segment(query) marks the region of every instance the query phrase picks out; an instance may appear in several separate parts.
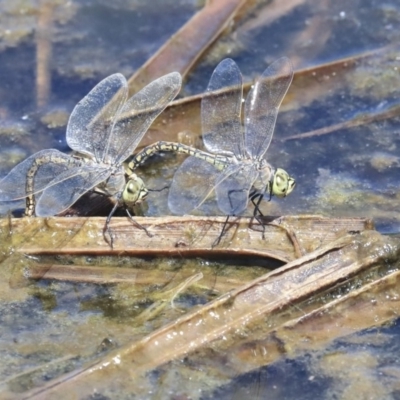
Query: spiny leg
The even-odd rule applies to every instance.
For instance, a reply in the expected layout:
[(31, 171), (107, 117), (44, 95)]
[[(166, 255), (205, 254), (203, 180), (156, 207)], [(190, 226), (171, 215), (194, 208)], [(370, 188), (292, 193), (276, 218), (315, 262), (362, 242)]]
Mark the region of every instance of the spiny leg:
[[(106, 242), (110, 245), (111, 249), (113, 249), (114, 239), (109, 225), (112, 217), (115, 213), (115, 212), (119, 205), (120, 207), (120, 203), (117, 201), (114, 206), (107, 218), (106, 221), (103, 231), (103, 235)], [(125, 210), (131, 222), (139, 228), (145, 231), (146, 233), (149, 237), (153, 237), (153, 235), (142, 225), (137, 222), (132, 216), (127, 208), (125, 208)], [(106, 233), (108, 233), (109, 237), (110, 237), (110, 241), (107, 240)]]
[(213, 243), (211, 247), (213, 248), (217, 246), (220, 242), (225, 233), (226, 233), (227, 229), (227, 227), (228, 221), (230, 217), (229, 215), (227, 216), (222, 229), (218, 237)]
[(244, 192), (244, 189), (238, 189), (234, 190), (229, 190), (228, 193), (228, 197), (230, 205), (231, 213), (229, 214), (233, 216), (237, 215), (237, 208), (235, 209), (233, 209), (233, 205), (232, 198), (231, 196), (235, 193)]
[(255, 190), (250, 194), (250, 198), (254, 206), (253, 216), (262, 227), (263, 231), (262, 232), (262, 237), (264, 241), (265, 239), (265, 226), (264, 221), (260, 218), (264, 216), (260, 208), (260, 204), (262, 200), (265, 196), (265, 191), (266, 193), (268, 189), (269, 195), (269, 200), (267, 201), (271, 201), (272, 197), (272, 184), (270, 183), (265, 189), (262, 193)]
[(262, 217), (264, 216), (259, 206), (263, 197), (265, 197), (260, 192), (254, 191), (250, 194), (250, 199), (254, 207), (254, 209), (253, 216), (256, 217), (256, 213), (258, 213), (258, 216)]
[(128, 209), (127, 207), (125, 210), (128, 216), (132, 223), (138, 227), (139, 228), (145, 231), (148, 237), (153, 237), (153, 236), (147, 229), (147, 228), (140, 224), (133, 218)]
[(232, 198), (231, 196), (235, 193), (245, 191), (242, 189), (238, 190), (229, 190), (228, 193), (228, 197), (230, 205), (232, 212), (231, 214), (227, 216), (220, 234), (217, 239), (216, 239), (212, 245), (212, 248), (216, 246), (220, 243), (221, 239), (225, 234), (227, 230), (228, 222), (230, 216), (235, 216), (236, 214), (234, 209), (233, 211), (233, 205)]
[(264, 215), (259, 207), (262, 199), (265, 197), (265, 192), (269, 191), (269, 197), (268, 201), (271, 201), (272, 197), (272, 184), (269, 184), (262, 193), (256, 190), (254, 190), (251, 192), (249, 197), (253, 204), (255, 208), (253, 215), (257, 220), (258, 221), (256, 214), (257, 213), (258, 213), (258, 217), (263, 217)]
[(265, 240), (265, 226), (264, 222), (262, 218), (264, 216), (259, 207), (262, 200), (264, 196), (262, 193), (257, 193), (256, 191), (250, 198), (254, 206), (253, 214), (253, 218), (261, 225), (262, 229), (262, 239)]
[(232, 190), (228, 191), (228, 197), (230, 205), (231, 210), (233, 210), (233, 212), (229, 215), (227, 217), (225, 221), (222, 229), (220, 234), (217, 239), (213, 242), (212, 247), (213, 248), (219, 244), (222, 238), (225, 234), (227, 230), (228, 223), (230, 216), (235, 216), (236, 214), (233, 209), (233, 204), (231, 196), (234, 193), (238, 192), (242, 192), (245, 190), (241, 189), (239, 190)]
[[(113, 249), (113, 245), (114, 241), (111, 231), (110, 227), (109, 226), (111, 219), (119, 205), (119, 204), (118, 200), (113, 207), (106, 220), (105, 227), (104, 225), (103, 232), (103, 236), (105, 241), (110, 245), (111, 249)], [(109, 235), (110, 239), (110, 241), (108, 241), (106, 235), (106, 231)]]

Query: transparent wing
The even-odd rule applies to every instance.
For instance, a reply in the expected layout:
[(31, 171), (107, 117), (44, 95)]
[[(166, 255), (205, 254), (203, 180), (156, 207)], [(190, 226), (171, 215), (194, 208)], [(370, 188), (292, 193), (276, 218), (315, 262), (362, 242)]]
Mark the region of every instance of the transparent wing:
[(110, 162), (117, 165), (121, 164), (131, 155), (154, 120), (176, 96), (180, 90), (181, 86), (181, 75), (177, 72), (173, 72), (162, 77), (150, 83), (127, 101), (122, 108), (116, 118), (114, 127), (108, 140), (107, 157)]
[(46, 217), (58, 214), (72, 206), (81, 196), (104, 181), (110, 176), (110, 169), (98, 166), (94, 167), (83, 165), (83, 166), (70, 169), (61, 174), (51, 182), (49, 187), (44, 190), (37, 203), (35, 211), (37, 216)]
[(218, 64), (211, 77), (206, 93), (201, 102), (201, 114), (203, 137), (204, 144), (207, 150), (215, 154), (223, 152), (230, 152), (239, 157), (244, 157), (244, 140), (242, 132), (241, 123), (242, 85), (242, 77), (239, 68), (233, 60), (226, 59)]
[(127, 83), (125, 77), (121, 74), (117, 73), (109, 76), (96, 85), (75, 107), (70, 116), (67, 128), (66, 139), (69, 146), (75, 151), (92, 156), (99, 162), (104, 162), (108, 145), (113, 127), (115, 116), (126, 101), (128, 93)]
[(284, 56), (271, 64), (257, 80), (246, 98), (245, 107), (245, 142), (247, 152), (254, 158), (262, 158), (270, 145), (280, 105), (291, 83), (293, 76), (293, 69), (289, 59)]
[(214, 215), (217, 210), (215, 198), (210, 202), (205, 201), (207, 197), (213, 193), (213, 189), (215, 185), (216, 177), (220, 172), (211, 164), (203, 160), (193, 157), (188, 157), (182, 164), (176, 172), (169, 190), (168, 205), (172, 213), (180, 215), (187, 214), (197, 210), (205, 214)]
[(219, 208), (226, 215), (240, 215), (247, 207), (249, 197), (249, 193), (252, 186), (258, 175), (257, 171), (253, 165), (239, 163), (241, 164), (231, 164), (218, 176), (215, 189)]
[(13, 168), (7, 176), (0, 181), (0, 201), (11, 201), (24, 198), (30, 195), (38, 193), (44, 190), (56, 176), (73, 167), (82, 163), (80, 161), (55, 149), (48, 149), (37, 152)]

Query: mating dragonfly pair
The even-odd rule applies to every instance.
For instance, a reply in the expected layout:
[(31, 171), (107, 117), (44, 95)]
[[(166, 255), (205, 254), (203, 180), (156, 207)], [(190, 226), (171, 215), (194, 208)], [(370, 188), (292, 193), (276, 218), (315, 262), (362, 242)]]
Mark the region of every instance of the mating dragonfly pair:
[[(129, 99), (126, 79), (120, 74), (111, 75), (102, 81), (76, 105), (69, 119), (66, 135), (67, 143), (74, 152), (71, 156), (54, 149), (43, 150), (34, 154), (15, 167), (0, 183), (0, 201), (11, 201), (26, 198), (26, 215), (47, 217), (62, 213), (86, 193), (92, 191), (103, 194), (112, 200), (114, 206), (106, 221), (104, 236), (108, 231), (111, 247), (114, 239), (109, 229), (110, 219), (118, 207), (124, 207), (130, 219), (151, 236), (149, 232), (132, 218), (130, 211), (134, 205), (142, 202), (148, 193), (143, 181), (133, 171), (156, 152), (167, 151), (185, 153), (190, 155), (179, 168), (170, 187), (168, 203), (172, 212), (178, 214), (189, 213), (200, 206), (215, 191), (218, 207), (227, 217), (241, 214), (247, 207), (249, 199), (254, 203), (254, 217), (262, 216), (259, 205), (264, 195), (284, 197), (293, 190), (296, 181), (281, 169), (273, 169), (266, 159), (265, 154), (271, 141), (279, 108), (292, 80), (293, 74), (292, 66), (287, 58), (281, 58), (269, 66), (258, 79), (247, 96), (244, 107), (244, 131), (241, 120), (242, 98), (242, 77), (239, 69), (233, 60), (225, 59), (215, 69), (201, 104), (201, 113), (204, 144), (208, 152), (198, 150), (180, 143), (158, 142), (146, 148), (131, 158), (129, 164), (123, 164), (133, 153), (153, 121), (177, 95), (181, 86), (181, 75), (175, 72), (155, 80)], [(201, 177), (198, 187), (188, 187), (187, 180), (194, 175)]]

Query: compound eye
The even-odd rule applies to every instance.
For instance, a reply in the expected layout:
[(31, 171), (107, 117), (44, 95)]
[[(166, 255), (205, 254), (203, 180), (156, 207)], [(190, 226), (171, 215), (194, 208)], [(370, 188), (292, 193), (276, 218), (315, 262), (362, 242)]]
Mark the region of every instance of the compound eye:
[(137, 189), (136, 185), (134, 183), (130, 182), (129, 184), (128, 182), (127, 189), (126, 187), (127, 192), (131, 195), (135, 193), (136, 193)]
[(288, 195), (292, 192), (296, 185), (296, 182), (294, 178), (290, 177), (289, 176), (288, 182), (287, 195)]
[(130, 180), (126, 185), (123, 192), (123, 201), (128, 204), (134, 204), (138, 201), (140, 193), (140, 188), (137, 182)]
[(287, 173), (287, 172), (279, 168), (278, 168), (275, 173), (273, 181), (272, 192), (275, 195), (279, 197), (285, 197), (291, 191), (289, 188), (290, 181), (291, 179)]

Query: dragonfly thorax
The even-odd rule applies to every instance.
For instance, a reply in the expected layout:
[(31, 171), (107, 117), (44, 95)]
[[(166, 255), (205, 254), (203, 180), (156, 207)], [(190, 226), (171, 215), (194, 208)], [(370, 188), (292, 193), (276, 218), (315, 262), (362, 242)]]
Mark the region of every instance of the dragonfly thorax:
[(98, 189), (109, 196), (113, 196), (116, 195), (122, 191), (125, 185), (126, 180), (125, 179), (125, 174), (123, 168), (119, 167), (120, 168), (114, 168), (107, 180), (98, 185)]
[(257, 189), (260, 193), (264, 193), (268, 191), (269, 191), (270, 186), (272, 183), (273, 174), (273, 170), (271, 166), (266, 160), (262, 159), (259, 163), (258, 161), (257, 168), (258, 176), (256, 180), (253, 185), (255, 189)]

